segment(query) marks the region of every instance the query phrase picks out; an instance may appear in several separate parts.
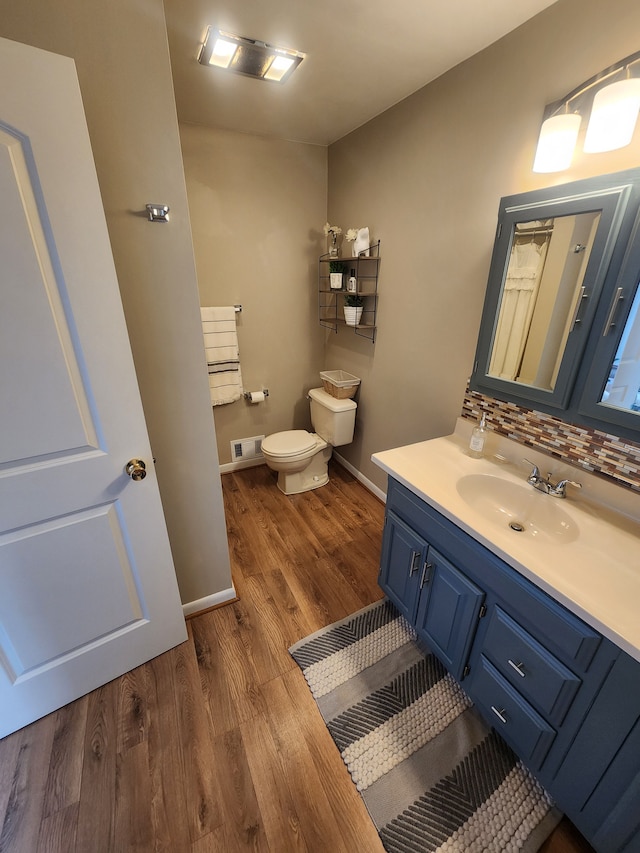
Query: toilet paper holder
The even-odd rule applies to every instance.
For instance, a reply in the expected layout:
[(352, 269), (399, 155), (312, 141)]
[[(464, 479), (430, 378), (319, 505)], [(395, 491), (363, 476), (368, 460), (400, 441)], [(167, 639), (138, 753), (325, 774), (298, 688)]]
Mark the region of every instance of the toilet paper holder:
[[(251, 401), (252, 395), (253, 394), (257, 392), (253, 391), (255, 392), (247, 392), (245, 391), (243, 395), (245, 400)], [(262, 393), (266, 399), (269, 395), (268, 389), (264, 388), (262, 388), (260, 393)]]

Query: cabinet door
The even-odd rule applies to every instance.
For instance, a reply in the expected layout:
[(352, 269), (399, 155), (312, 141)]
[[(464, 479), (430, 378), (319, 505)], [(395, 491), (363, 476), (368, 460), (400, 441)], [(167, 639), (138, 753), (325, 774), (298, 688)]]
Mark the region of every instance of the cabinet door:
[(639, 215), (621, 273), (612, 291), (608, 292), (599, 313), (598, 339), (579, 407), (580, 413), (631, 431), (630, 436), (636, 439), (640, 426), (640, 284), (640, 219)]
[(382, 551), (379, 581), (380, 585), (390, 599), (410, 623), (414, 623), (418, 597), (420, 576), (425, 563), (428, 545), (425, 540), (392, 512), (388, 511), (386, 515)]
[(555, 778), (552, 793), (559, 805), (598, 850), (606, 853), (640, 851), (640, 664), (624, 653), (619, 654), (605, 682), (588, 711)]
[(480, 609), (485, 593), (434, 548), (430, 548), (426, 565), (419, 578), (420, 594), (416, 625), (419, 635), (457, 679), (461, 678), (475, 632)]

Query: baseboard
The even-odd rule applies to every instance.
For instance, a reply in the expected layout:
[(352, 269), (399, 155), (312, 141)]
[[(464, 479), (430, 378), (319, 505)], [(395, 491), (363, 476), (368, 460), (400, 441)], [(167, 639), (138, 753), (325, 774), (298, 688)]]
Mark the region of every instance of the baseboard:
[(255, 458), (227, 463), (219, 465), (219, 470), (220, 474), (226, 473), (246, 468), (255, 467), (266, 464), (266, 463), (263, 457)]
[(356, 479), (377, 497), (381, 502), (386, 503), (386, 493), (384, 492), (371, 481), (367, 478), (350, 463), (334, 450), (333, 455), (337, 462), (353, 475)]
[[(366, 488), (370, 491), (380, 500), (386, 504), (386, 493), (384, 492), (333, 449), (333, 458), (356, 478)], [(263, 458), (257, 459), (242, 460), (235, 462), (226, 463), (219, 466), (219, 470), (220, 474), (226, 473), (245, 468), (255, 467), (266, 463)]]
[(232, 585), (230, 588), (221, 591), (205, 597), (182, 605), (183, 613), (184, 617), (187, 618), (230, 602), (237, 600), (237, 594), (235, 589)]

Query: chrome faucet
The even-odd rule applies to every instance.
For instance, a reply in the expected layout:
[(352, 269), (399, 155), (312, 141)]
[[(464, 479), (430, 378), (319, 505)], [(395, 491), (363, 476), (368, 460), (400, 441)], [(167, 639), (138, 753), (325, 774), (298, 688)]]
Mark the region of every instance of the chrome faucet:
[(532, 466), (532, 470), (528, 477), (527, 482), (538, 490), (553, 497), (562, 498), (566, 498), (566, 486), (570, 485), (579, 489), (582, 487), (580, 483), (575, 482), (569, 479), (563, 479), (554, 484), (551, 481), (551, 473), (548, 473), (546, 479), (541, 475), (538, 466), (527, 459), (523, 459), (524, 462)]

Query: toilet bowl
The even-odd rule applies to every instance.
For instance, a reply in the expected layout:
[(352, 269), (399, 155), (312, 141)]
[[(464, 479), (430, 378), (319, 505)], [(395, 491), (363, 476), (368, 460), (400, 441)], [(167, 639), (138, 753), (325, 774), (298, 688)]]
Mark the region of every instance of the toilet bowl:
[(311, 420), (316, 432), (312, 433), (305, 430), (291, 430), (275, 433), (266, 437), (262, 443), (262, 452), (267, 465), (278, 474), (278, 488), (285, 494), (290, 495), (303, 492), (323, 486), (329, 481), (328, 464), (334, 446), (350, 443), (353, 437), (356, 405), (353, 401), (333, 398), (322, 389), (312, 389), (308, 392), (311, 403)]
[(262, 441), (262, 452), (268, 467), (278, 472), (278, 487), (286, 494), (295, 494), (319, 487), (327, 483), (329, 478), (327, 467), (332, 451), (328, 443), (315, 434), (302, 430), (292, 430), (272, 434)]

